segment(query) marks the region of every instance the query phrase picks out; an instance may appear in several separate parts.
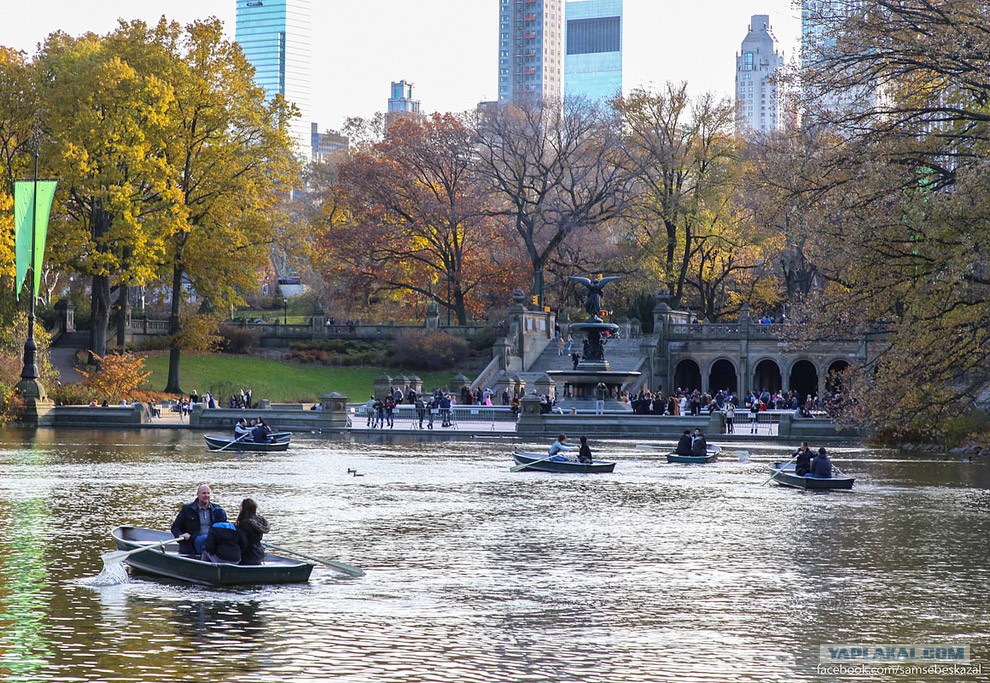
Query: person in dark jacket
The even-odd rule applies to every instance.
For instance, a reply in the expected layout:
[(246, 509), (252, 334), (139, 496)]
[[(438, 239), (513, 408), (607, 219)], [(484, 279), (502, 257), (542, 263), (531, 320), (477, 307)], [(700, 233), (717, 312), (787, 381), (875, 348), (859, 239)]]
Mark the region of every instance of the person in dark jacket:
[(817, 454), (814, 458), (811, 464), (811, 474), (816, 477), (827, 478), (832, 478), (832, 464), (824, 447), (820, 447)]
[(212, 503), (212, 493), (209, 485), (203, 484), (198, 487), (196, 500), (182, 507), (174, 521), (171, 530), (173, 537), (181, 539), (179, 543), (179, 553), (185, 555), (198, 555), (202, 552), (209, 530), (216, 521), (226, 521), (226, 514), (222, 507)]
[(257, 504), (253, 499), (247, 498), (242, 501), (237, 519), (237, 528), (241, 554), (240, 565), (259, 565), (263, 563), (266, 552), (262, 542), (263, 535), (270, 531), (269, 525), (265, 518), (257, 514)]
[(589, 464), (593, 462), (592, 455), (588, 442), (587, 437), (582, 435), (580, 438), (580, 444), (578, 456), (578, 461), (581, 463)]
[(205, 541), (201, 559), (207, 562), (237, 564), (241, 562), (241, 550), (238, 531), (236, 526), (228, 521), (225, 512), (221, 510), (223, 519), (214, 523), (211, 527)]
[(802, 442), (801, 447), (794, 453), (795, 463), (795, 474), (798, 476), (803, 476), (809, 473), (811, 469), (812, 454), (807, 442)]
[(696, 456), (707, 456), (707, 441), (700, 429), (695, 429), (691, 445), (691, 455)]
[(254, 442), (259, 443), (270, 443), (272, 431), (260, 416), (255, 425), (251, 431)]
[(689, 430), (685, 430), (679, 440), (674, 452), (677, 455), (691, 455), (692, 440), (691, 435)]

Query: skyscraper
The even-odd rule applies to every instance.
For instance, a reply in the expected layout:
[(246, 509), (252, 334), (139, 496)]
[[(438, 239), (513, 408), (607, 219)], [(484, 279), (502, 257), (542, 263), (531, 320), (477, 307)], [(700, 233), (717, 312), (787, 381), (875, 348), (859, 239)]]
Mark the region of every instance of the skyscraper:
[(532, 100), (563, 100), (563, 0), (500, 0), (499, 45), (499, 71), (498, 90), (500, 102)]
[(297, 106), (302, 115), (292, 122), (292, 135), (296, 143), (297, 155), (308, 160), (312, 155), (311, 132), (311, 0), (236, 0), (236, 28), (235, 37), (246, 57), (256, 70), (255, 81), (264, 88), (269, 99), (279, 94)]
[(735, 103), (737, 132), (752, 131), (766, 133), (780, 129), (784, 113), (778, 84), (774, 80), (775, 71), (784, 66), (784, 55), (779, 51), (777, 40), (771, 29), (769, 15), (753, 15), (746, 36), (742, 42), (740, 52), (736, 54)]
[(391, 96), (388, 101), (388, 107), (387, 111), (390, 113), (420, 113), (420, 100), (413, 100), (413, 84), (402, 80), (396, 82), (391, 82)]
[(565, 8), (564, 96), (580, 96), (595, 101), (604, 102), (620, 94), (622, 89), (622, 0), (567, 0)]

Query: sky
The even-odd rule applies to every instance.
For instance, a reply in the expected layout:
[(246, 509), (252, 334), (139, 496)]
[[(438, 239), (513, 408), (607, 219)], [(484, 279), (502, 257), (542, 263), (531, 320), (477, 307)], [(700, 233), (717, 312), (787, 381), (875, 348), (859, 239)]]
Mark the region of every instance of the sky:
[[(391, 82), (403, 79), (414, 84), (414, 98), (421, 100), (423, 112), (470, 110), (480, 101), (497, 99), (498, 0), (312, 0), (314, 33), (312, 114), (320, 130), (339, 129), (347, 116), (369, 116), (386, 109)], [(735, 59), (753, 14), (766, 14), (789, 63), (796, 55), (800, 30), (800, 11), (788, 0), (624, 0), (624, 92), (636, 87), (662, 86), (666, 81), (686, 81), (693, 95), (709, 91), (730, 97), (734, 87)], [(75, 36), (86, 32), (105, 33), (114, 30), (118, 18), (155, 21), (162, 16), (182, 22), (215, 15), (223, 20), (230, 38), (234, 36), (235, 0), (47, 0), (43, 10), (27, 1), (3, 0), (3, 20), (0, 24), (0, 44), (34, 54), (47, 35), (58, 29)]]

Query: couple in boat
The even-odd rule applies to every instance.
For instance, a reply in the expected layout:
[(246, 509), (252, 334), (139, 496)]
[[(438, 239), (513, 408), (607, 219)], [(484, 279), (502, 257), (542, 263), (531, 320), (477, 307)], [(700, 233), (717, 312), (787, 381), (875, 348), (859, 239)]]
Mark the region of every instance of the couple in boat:
[(679, 440), (674, 452), (675, 455), (688, 456), (707, 456), (707, 451), (708, 447), (706, 438), (700, 428), (695, 428), (693, 436), (689, 430), (685, 430)]
[[(552, 460), (569, 461), (567, 457), (560, 454), (562, 453), (574, 450), (575, 446), (567, 440), (566, 434), (561, 433), (550, 447), (548, 453)], [(585, 464), (590, 464), (593, 460), (586, 436), (581, 436), (578, 452), (578, 462)]]
[(244, 498), (235, 523), (230, 522), (224, 509), (212, 501), (212, 492), (208, 484), (198, 486), (196, 500), (182, 507), (171, 527), (173, 537), (179, 539), (179, 555), (198, 557), (204, 561), (246, 565), (259, 565), (263, 563), (266, 552), (262, 542), (262, 536), (270, 530), (266, 520), (257, 513), (257, 505), (251, 498)]
[(820, 478), (831, 478), (833, 466), (824, 447), (819, 448), (817, 453), (812, 457), (812, 452), (807, 442), (802, 442), (801, 446), (797, 449), (792, 458), (795, 463), (795, 474), (798, 476), (804, 476), (809, 475)]

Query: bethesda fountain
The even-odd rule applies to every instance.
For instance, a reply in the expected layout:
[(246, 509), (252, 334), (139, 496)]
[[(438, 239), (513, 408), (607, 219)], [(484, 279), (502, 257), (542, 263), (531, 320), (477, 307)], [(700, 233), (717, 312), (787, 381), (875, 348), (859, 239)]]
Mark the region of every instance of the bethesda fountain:
[(641, 372), (612, 370), (605, 356), (605, 348), (609, 339), (614, 337), (619, 328), (616, 324), (605, 322), (601, 316), (603, 308), (603, 288), (608, 283), (622, 278), (618, 276), (603, 277), (596, 276), (592, 279), (570, 275), (569, 280), (580, 283), (588, 289), (585, 307), (588, 317), (584, 322), (572, 323), (569, 328), (576, 341), (583, 335), (581, 357), (574, 370), (547, 371), (547, 375), (553, 379), (557, 387), (557, 407), (564, 409), (573, 408), (585, 410), (593, 410), (596, 398), (596, 389), (601, 383), (607, 390), (608, 396), (605, 400), (606, 407), (611, 410), (619, 409), (630, 410), (629, 405), (622, 402), (619, 398), (622, 387), (634, 381), (640, 376)]

